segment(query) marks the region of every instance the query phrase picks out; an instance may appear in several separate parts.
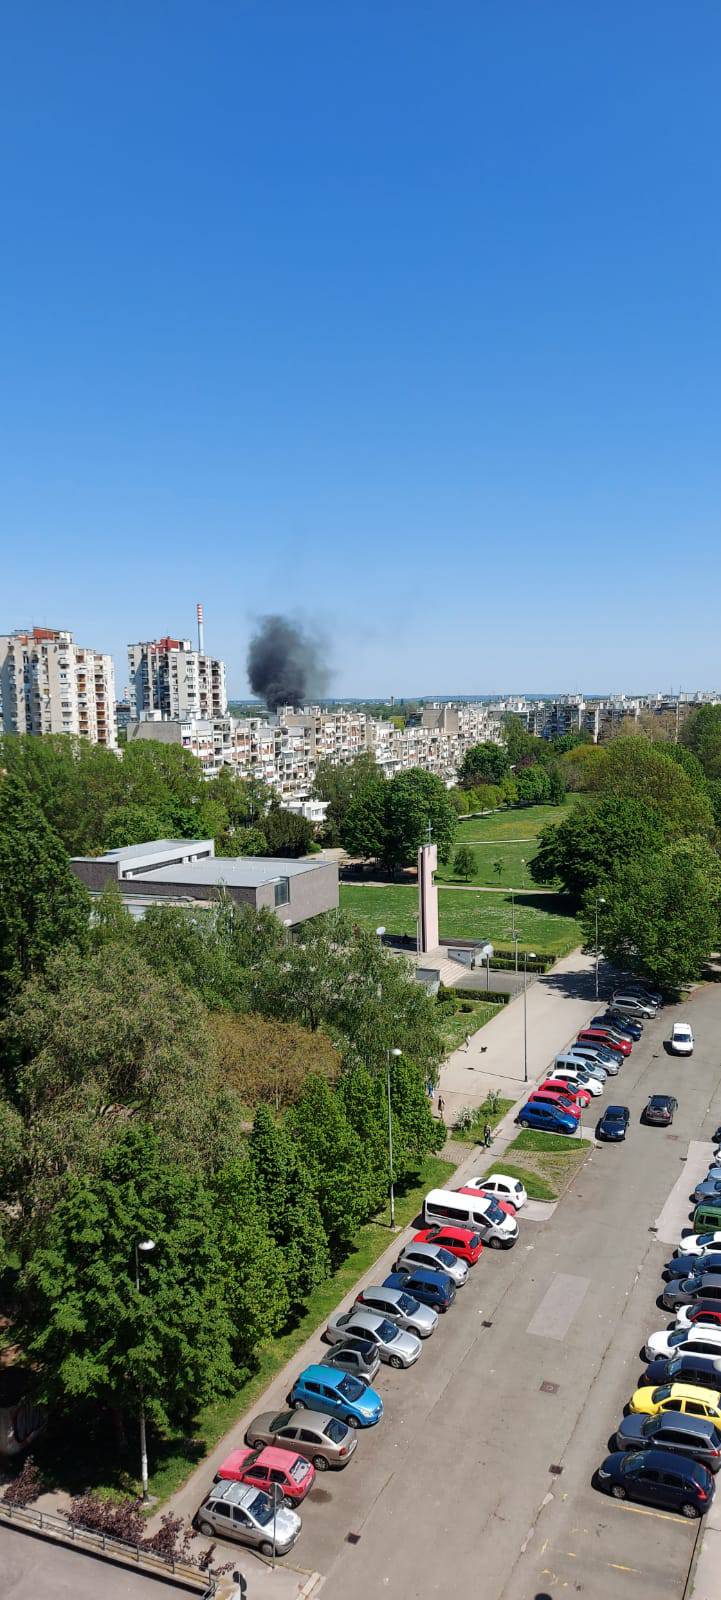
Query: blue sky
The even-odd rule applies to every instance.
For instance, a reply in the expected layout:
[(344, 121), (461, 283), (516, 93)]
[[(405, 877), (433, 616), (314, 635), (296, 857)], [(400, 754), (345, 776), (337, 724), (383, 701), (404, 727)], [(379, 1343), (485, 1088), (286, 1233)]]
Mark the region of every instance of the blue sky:
[(3, 551), (0, 630), (32, 622), (71, 626), (80, 640), (114, 651), (122, 686), (127, 640), (194, 631), (194, 602), (204, 600), (207, 642), (227, 659), (232, 692), (246, 693), (245, 654), (255, 615), (280, 609), (320, 626), (327, 635), (335, 694), (718, 686), (721, 382), (721, 12), (717, 2), (533, 0), (328, 0), (130, 0), (125, 4), (27, 2), (4, 9), (0, 101), (0, 518)]

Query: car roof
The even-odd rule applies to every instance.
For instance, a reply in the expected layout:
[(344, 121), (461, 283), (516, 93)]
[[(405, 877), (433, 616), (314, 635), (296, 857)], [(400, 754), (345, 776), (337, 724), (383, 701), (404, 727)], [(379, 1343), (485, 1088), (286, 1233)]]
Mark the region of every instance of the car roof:
[(306, 1382), (310, 1381), (326, 1383), (337, 1387), (344, 1379), (346, 1375), (340, 1372), (329, 1371), (327, 1365), (311, 1364), (302, 1371), (296, 1382)]
[(670, 1104), (674, 1098), (671, 1094), (657, 1093), (649, 1096), (649, 1104), (653, 1103), (658, 1104)]
[[(673, 1381), (669, 1386), (673, 1398), (681, 1398), (712, 1403), (711, 1398), (715, 1393), (717, 1399), (721, 1398), (719, 1392), (681, 1381)], [(659, 1385), (659, 1387), (666, 1387), (666, 1385)]]
[(376, 1356), (376, 1348), (372, 1341), (350, 1333), (347, 1337), (330, 1348), (329, 1354), (334, 1355), (348, 1349), (366, 1356)]
[(220, 1500), (247, 1509), (260, 1491), (256, 1487), (222, 1479), (210, 1492), (210, 1497), (214, 1500)]
[(706, 1475), (707, 1469), (692, 1460), (682, 1456), (674, 1457), (672, 1462), (668, 1451), (651, 1448), (643, 1452), (645, 1465), (655, 1470), (672, 1471), (698, 1480), (701, 1474)]
[(690, 1024), (682, 1022), (676, 1022), (673, 1026), (673, 1032), (680, 1032), (690, 1034), (692, 1031)]
[[(475, 1235), (476, 1231), (473, 1227), (446, 1223), (448, 1224), (434, 1224), (430, 1230), (423, 1230), (427, 1232), (435, 1231), (466, 1243)], [(434, 1245), (437, 1241), (429, 1239), (414, 1239), (413, 1243), (417, 1244)]]
[(611, 1116), (629, 1116), (629, 1108), (623, 1105), (608, 1105), (605, 1110), (604, 1116), (608, 1117)]
[(686, 1413), (672, 1413), (667, 1412), (651, 1419), (662, 1426), (679, 1429), (692, 1435), (702, 1432), (711, 1439), (717, 1435), (717, 1427), (712, 1418), (700, 1417), (693, 1416)]
[(378, 1313), (371, 1311), (366, 1311), (354, 1305), (350, 1310), (348, 1314), (349, 1318), (355, 1325), (377, 1331), (380, 1326), (386, 1319)]

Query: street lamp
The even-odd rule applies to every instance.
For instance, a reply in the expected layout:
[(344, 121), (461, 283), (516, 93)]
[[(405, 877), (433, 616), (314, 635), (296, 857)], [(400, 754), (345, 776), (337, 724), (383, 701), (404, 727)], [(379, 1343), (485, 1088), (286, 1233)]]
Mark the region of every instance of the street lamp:
[[(516, 942), (518, 936), (516, 932), (515, 921), (515, 891), (512, 887), (511, 891), (512, 909), (512, 941)], [(518, 972), (518, 952), (516, 943), (515, 955), (515, 971)], [(520, 858), (521, 866), (524, 867), (526, 858)]]
[[(142, 1381), (139, 1382), (141, 1472), (142, 1494), (143, 1501), (147, 1502), (149, 1498), (148, 1487), (148, 1467), (144, 1397)], [(141, 1241), (136, 1241), (134, 1248), (135, 1260), (135, 1285), (137, 1293), (140, 1294), (140, 1253), (145, 1257), (150, 1255), (155, 1249), (155, 1242), (149, 1238)]]
[(599, 996), (599, 906), (606, 904), (605, 897), (601, 896), (596, 898), (595, 907), (595, 997), (598, 1002)]
[(390, 1217), (390, 1227), (394, 1231), (395, 1223), (394, 1178), (393, 1157), (391, 1079), (391, 1065), (392, 1059), (397, 1059), (403, 1054), (399, 1048), (392, 1048), (387, 1051), (387, 1089), (388, 1123), (389, 1169)]
[(528, 1083), (527, 1035), (527, 958), (535, 959), (535, 952), (524, 950), (524, 974), (523, 997), (524, 1039), (524, 1083)]
[(277, 1511), (279, 1504), (282, 1504), (284, 1497), (282, 1485), (274, 1481), (272, 1485), (273, 1513), (273, 1551), (272, 1570), (276, 1569), (276, 1531)]

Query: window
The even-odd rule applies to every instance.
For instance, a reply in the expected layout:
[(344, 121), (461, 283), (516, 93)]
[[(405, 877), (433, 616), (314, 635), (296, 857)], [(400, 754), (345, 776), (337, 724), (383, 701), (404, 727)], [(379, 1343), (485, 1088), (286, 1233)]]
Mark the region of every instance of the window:
[(290, 899), (289, 884), (289, 880), (286, 876), (275, 881), (274, 886), (274, 904), (276, 908), (280, 906), (288, 904)]
[(213, 1509), (215, 1514), (219, 1516), (230, 1518), (230, 1514), (231, 1510), (230, 1506), (224, 1503), (215, 1503)]

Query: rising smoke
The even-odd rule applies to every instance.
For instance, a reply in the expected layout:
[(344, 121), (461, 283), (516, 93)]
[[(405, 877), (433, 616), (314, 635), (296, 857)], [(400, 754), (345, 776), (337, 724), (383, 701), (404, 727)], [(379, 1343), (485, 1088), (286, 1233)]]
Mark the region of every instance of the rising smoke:
[(307, 634), (297, 625), (279, 614), (262, 617), (249, 645), (247, 663), (248, 678), (253, 692), (263, 697), (270, 712), (275, 712), (280, 704), (299, 707), (323, 694), (327, 686), (329, 674), (323, 658), (323, 646), (319, 637)]

